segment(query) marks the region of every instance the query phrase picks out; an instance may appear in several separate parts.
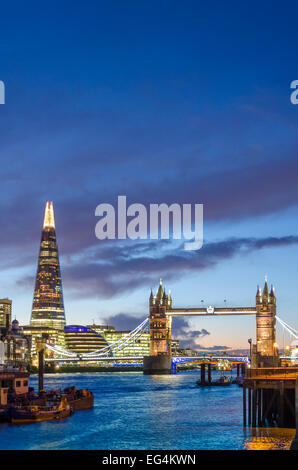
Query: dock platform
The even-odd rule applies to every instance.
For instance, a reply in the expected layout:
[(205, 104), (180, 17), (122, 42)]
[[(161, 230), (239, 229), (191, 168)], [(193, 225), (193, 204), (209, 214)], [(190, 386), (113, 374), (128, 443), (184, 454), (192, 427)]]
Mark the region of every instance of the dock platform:
[(268, 426), (273, 427), (275, 426), (283, 428), (296, 428), (296, 403), (298, 392), (298, 367), (277, 367), (273, 368), (264, 368), (248, 369), (245, 377), (243, 381), (243, 426), (262, 427)]

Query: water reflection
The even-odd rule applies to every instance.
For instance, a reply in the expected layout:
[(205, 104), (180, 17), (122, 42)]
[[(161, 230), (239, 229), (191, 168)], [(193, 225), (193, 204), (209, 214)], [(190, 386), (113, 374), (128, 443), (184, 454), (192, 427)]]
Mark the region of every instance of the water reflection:
[[(242, 389), (235, 385), (228, 387), (197, 387), (196, 381), (199, 377), (199, 372), (184, 372), (176, 375), (162, 376), (145, 376), (141, 373), (84, 373), (69, 375), (65, 374), (49, 375), (45, 377), (45, 388), (50, 389), (64, 388), (74, 384), (79, 388), (90, 388), (95, 394), (95, 406), (93, 410), (84, 411), (62, 421), (38, 423), (26, 428), (26, 425), (13, 426), (4, 424), (0, 426), (0, 449), (111, 449), (115, 450), (138, 449), (208, 450), (219, 449), (289, 449), (296, 430), (286, 429), (259, 429), (243, 428), (242, 417)], [(31, 384), (37, 388), (37, 377), (32, 377)], [(213, 373), (214, 379), (219, 374)]]
[(294, 438), (296, 433), (296, 429), (280, 428), (247, 428), (244, 432), (245, 440), (244, 449), (249, 450), (289, 450), (291, 443)]

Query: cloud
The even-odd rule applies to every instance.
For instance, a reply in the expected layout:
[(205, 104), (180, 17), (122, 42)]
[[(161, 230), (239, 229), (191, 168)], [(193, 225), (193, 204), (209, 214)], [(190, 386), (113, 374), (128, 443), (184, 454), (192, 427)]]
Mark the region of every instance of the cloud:
[(217, 345), (206, 347), (202, 345), (198, 344), (196, 346), (197, 351), (198, 350), (202, 350), (215, 351), (219, 351), (231, 349), (229, 346), (223, 346)]
[(137, 317), (134, 316), (127, 313), (119, 313), (117, 314), (105, 317), (101, 320), (103, 324), (114, 326), (116, 330), (125, 330), (130, 331), (136, 328), (143, 320), (141, 316)]
[[(200, 350), (220, 351), (230, 349), (226, 346), (215, 346), (205, 347), (197, 342), (200, 339), (211, 334), (205, 329), (197, 330), (193, 330), (188, 319), (185, 318), (175, 317), (172, 324), (172, 339), (179, 339), (181, 348), (188, 348), (199, 351)], [(121, 312), (114, 315), (107, 316), (100, 319), (101, 323), (107, 325), (114, 326), (116, 330), (131, 331), (139, 325), (143, 319), (141, 315), (137, 316), (137, 317), (128, 313)]]
[(160, 276), (168, 280), (179, 279), (192, 272), (199, 272), (203, 270), (212, 268), (222, 261), (227, 260), (239, 255), (246, 256), (253, 251), (269, 248), (283, 247), (298, 244), (298, 236), (287, 236), (278, 238), (232, 238), (221, 241), (205, 243), (202, 249), (196, 252), (188, 252), (172, 246), (170, 242), (163, 244), (163, 249), (158, 251), (159, 242), (140, 243), (129, 241), (123, 244), (117, 243), (96, 248), (91, 252), (87, 252), (82, 257), (63, 267), (63, 277), (65, 286), (82, 296), (90, 296), (104, 298), (109, 298), (127, 291), (132, 291), (144, 286), (149, 287), (155, 285)]
[[(131, 292), (141, 287), (150, 287), (156, 285), (156, 281), (161, 277), (171, 280), (176, 280), (190, 274), (215, 267), (219, 263), (239, 255), (246, 256), (253, 251), (271, 248), (290, 246), (298, 243), (298, 236), (293, 235), (284, 237), (252, 238), (231, 238), (220, 241), (205, 243), (202, 249), (196, 252), (185, 252), (182, 247), (174, 247), (170, 241), (147, 241), (149, 242), (127, 240), (122, 243), (118, 242), (112, 242), (97, 246), (90, 250), (85, 250), (79, 257), (70, 257), (68, 263), (62, 266), (63, 286), (79, 297), (110, 298), (127, 291)], [(31, 275), (20, 278), (17, 282), (18, 286), (28, 287), (33, 285), (33, 279)]]
[[(205, 347), (198, 343), (197, 341), (211, 334), (210, 332), (205, 329), (197, 330), (193, 330), (188, 320), (184, 318), (174, 317), (172, 325), (172, 339), (180, 340), (180, 348), (188, 348), (199, 351), (199, 350), (220, 351), (229, 349), (229, 346), (215, 346)], [(131, 331), (139, 325), (143, 319), (141, 315), (137, 316), (122, 312), (117, 314), (104, 317), (100, 319), (100, 323), (107, 325), (114, 326), (116, 330)]]
[(174, 317), (172, 323), (172, 339), (178, 339), (180, 343), (180, 347), (184, 349), (184, 348), (188, 348), (196, 350), (198, 345), (197, 340), (211, 334), (206, 329), (198, 330), (193, 330), (188, 320), (184, 318)]
[[(64, 256), (76, 254), (91, 247), (97, 242), (94, 232), (96, 220), (94, 213), (96, 206), (102, 202), (116, 203), (117, 194), (126, 194), (128, 203), (136, 202), (143, 203), (148, 207), (150, 203), (204, 203), (204, 221), (219, 221), (241, 220), (278, 212), (297, 205), (298, 197), (298, 188), (296, 177), (298, 170), (297, 150), (288, 151), (282, 160), (273, 155), (267, 155), (267, 159), (259, 161), (251, 149), (241, 165), (215, 165), (210, 161), (202, 166), (202, 154), (173, 159), (170, 155), (162, 161), (152, 179), (148, 166), (150, 159), (144, 158), (139, 169), (137, 156), (133, 148), (125, 151), (117, 148), (113, 150), (114, 158), (109, 158), (103, 148), (77, 150), (77, 141), (74, 149), (70, 149), (63, 159), (47, 155), (42, 158), (32, 158), (29, 153), (24, 157), (4, 152), (6, 160), (2, 167), (7, 174), (3, 175), (3, 197), (0, 204), (0, 220), (4, 221), (0, 236), (0, 243), (3, 248), (21, 252), (21, 247), (34, 255), (40, 234), (44, 205), (47, 199), (54, 199), (59, 245)], [(116, 164), (129, 161), (133, 170), (124, 178), (113, 170), (113, 179), (107, 166), (114, 160)], [(50, 190), (44, 182), (44, 161), (48, 157), (55, 170), (55, 178), (51, 179)], [(54, 155), (56, 149), (51, 149)]]

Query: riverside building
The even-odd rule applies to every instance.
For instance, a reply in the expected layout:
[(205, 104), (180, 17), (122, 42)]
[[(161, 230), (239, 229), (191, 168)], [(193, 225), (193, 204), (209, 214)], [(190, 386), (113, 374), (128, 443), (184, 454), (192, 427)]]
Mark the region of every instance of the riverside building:
[(5, 299), (0, 299), (0, 329), (2, 328), (6, 328), (7, 324), (7, 314), (9, 318), (8, 319), (9, 324), (11, 324), (12, 301), (13, 300), (11, 300), (7, 298), (3, 298)]
[[(38, 365), (38, 356), (37, 349), (38, 343), (42, 340), (46, 340), (46, 342), (52, 346), (59, 346), (65, 349), (65, 341), (64, 330), (55, 329), (55, 328), (26, 325), (22, 327), (22, 329), (25, 335), (31, 337), (31, 345), (30, 356), (32, 365)], [(53, 357), (53, 353), (50, 349), (46, 348), (45, 351), (45, 358)]]
[(103, 336), (92, 329), (92, 328), (80, 325), (69, 325), (64, 328), (65, 335), (66, 349), (77, 354), (81, 355), (95, 351), (106, 347), (108, 344), (106, 340)]
[[(122, 349), (116, 349), (113, 354), (114, 357), (129, 357), (136, 356), (141, 357), (149, 355), (150, 347), (150, 336), (149, 332), (143, 332), (135, 341), (129, 344)], [(110, 345), (123, 338), (131, 332), (128, 330), (115, 330), (115, 327), (111, 326), (92, 324), (94, 325), (88, 325), (88, 328), (91, 328), (95, 331), (103, 336), (109, 345)]]
[(6, 315), (6, 326), (0, 328), (0, 364), (5, 364), (11, 366), (26, 366), (30, 362), (30, 358), (31, 340), (30, 336), (25, 335), (22, 327), (20, 327), (19, 323), (15, 318), (10, 324), (9, 320), (11, 316), (8, 312)]

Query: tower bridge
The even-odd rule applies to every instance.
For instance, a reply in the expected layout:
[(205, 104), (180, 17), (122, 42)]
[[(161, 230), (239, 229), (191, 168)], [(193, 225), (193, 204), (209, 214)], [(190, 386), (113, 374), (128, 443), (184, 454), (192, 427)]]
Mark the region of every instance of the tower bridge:
[(217, 307), (210, 306), (206, 308), (198, 307), (186, 307), (174, 308), (171, 293), (166, 294), (161, 281), (156, 295), (151, 291), (149, 302), (150, 347), (150, 356), (144, 358), (144, 369), (145, 373), (168, 372), (171, 368), (171, 359), (172, 353), (171, 349), (172, 323), (172, 318), (180, 316), (201, 316), (256, 315), (256, 349), (255, 359), (258, 366), (274, 366), (278, 365), (278, 357), (276, 349), (276, 298), (273, 286), (269, 292), (266, 278), (263, 292), (258, 286), (257, 290), (255, 306)]
[[(282, 320), (276, 314), (276, 298), (273, 286), (269, 292), (267, 280), (262, 291), (258, 286), (255, 306), (219, 307), (210, 306), (206, 308), (200, 307), (174, 307), (170, 290), (167, 295), (161, 281), (156, 295), (151, 292), (149, 302), (149, 316), (142, 321), (135, 329), (115, 342), (104, 347), (88, 353), (80, 354), (46, 343), (46, 348), (51, 351), (51, 357), (46, 358), (46, 362), (69, 363), (98, 363), (102, 362), (109, 363), (115, 363), (124, 359), (137, 362), (144, 362), (144, 373), (171, 373), (175, 364), (190, 362), (203, 363), (207, 361), (212, 362), (220, 360), (220, 356), (198, 356), (191, 358), (174, 357), (171, 350), (172, 336), (172, 317), (187, 316), (209, 317), (226, 316), (241, 316), (254, 315), (256, 319), (256, 343), (253, 356), (253, 366), (279, 366), (279, 359), (276, 347), (276, 320), (296, 339), (298, 339), (298, 332)], [(150, 332), (150, 355), (146, 357), (126, 355), (127, 347), (137, 341), (148, 328)], [(244, 361), (248, 363), (251, 358), (237, 358), (233, 357), (229, 359), (235, 363)], [(121, 357), (117, 354), (122, 351)]]

